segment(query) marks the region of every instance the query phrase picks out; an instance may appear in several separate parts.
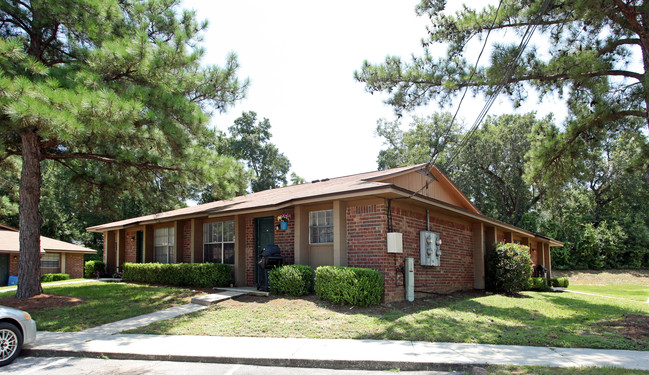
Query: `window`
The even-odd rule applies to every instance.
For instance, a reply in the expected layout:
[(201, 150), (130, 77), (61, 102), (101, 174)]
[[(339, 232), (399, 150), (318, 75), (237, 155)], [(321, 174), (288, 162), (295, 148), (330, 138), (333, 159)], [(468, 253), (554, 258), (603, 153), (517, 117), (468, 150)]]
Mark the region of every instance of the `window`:
[(51, 253), (49, 254), (43, 254), (41, 257), (41, 273), (60, 273), (60, 253)]
[(319, 211), (314, 211), (310, 212), (309, 222), (310, 234), (309, 238), (311, 244), (328, 243), (333, 243), (333, 210), (323, 210)]
[(207, 262), (228, 264), (233, 265), (235, 256), (235, 236), (234, 221), (224, 221), (220, 222), (204, 223), (203, 227), (204, 247), (204, 261)]
[(155, 229), (154, 234), (154, 256), (155, 262), (164, 263), (175, 263), (175, 251), (174, 230), (173, 226), (168, 228), (163, 228)]

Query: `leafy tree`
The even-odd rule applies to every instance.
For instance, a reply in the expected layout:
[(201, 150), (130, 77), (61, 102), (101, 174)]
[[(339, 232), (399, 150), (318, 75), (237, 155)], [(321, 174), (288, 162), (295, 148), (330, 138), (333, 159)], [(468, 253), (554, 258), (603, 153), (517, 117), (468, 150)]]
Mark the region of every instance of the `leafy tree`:
[(298, 175), (294, 172), (291, 172), (290, 178), (291, 182), (291, 185), (295, 185), (302, 184), (306, 183), (306, 180)]
[(444, 161), (449, 159), (459, 144), (461, 132), (461, 124), (456, 123), (449, 129), (452, 117), (449, 113), (436, 113), (426, 117), (414, 117), (409, 130), (404, 132), (399, 121), (390, 122), (384, 119), (379, 119), (375, 134), (385, 139), (383, 144), (389, 146), (385, 149), (380, 151), (377, 160), (379, 169), (385, 169), (427, 162), (431, 161), (432, 155), (439, 150), (436, 160), (437, 164), (444, 164)]
[(267, 118), (257, 122), (257, 114), (253, 111), (243, 112), (241, 117), (237, 118), (229, 129), (231, 136), (227, 141), (228, 153), (237, 159), (245, 161), (254, 176), (251, 182), (251, 188), (253, 192), (261, 191), (287, 185), (287, 174), (290, 168), (290, 162), (286, 156), (278, 150), (274, 144), (269, 142), (271, 137), (270, 129), (271, 125)]
[[(387, 57), (384, 63), (373, 65), (366, 61), (354, 77), (365, 84), (368, 92), (386, 92), (390, 94), (388, 101), (398, 113), (434, 101), (446, 105), (467, 87), (475, 93), (490, 95), (503, 89), (517, 105), (526, 100), (530, 87), (542, 96), (553, 92), (565, 99), (569, 112), (563, 129), (539, 134), (542, 140), (535, 150), (529, 172), (533, 181), (542, 178), (549, 183), (563, 183), (570, 180), (576, 161), (583, 161), (584, 139), (593, 136), (604, 137), (606, 132), (617, 131), (629, 119), (640, 119), (648, 124), (649, 81), (645, 78), (649, 65), (649, 19), (644, 1), (603, 0), (521, 1), (504, 0), (499, 8), (492, 6), (479, 10), (465, 8), (453, 15), (443, 14), (446, 0), (422, 0), (416, 9), (418, 15), (430, 17), (428, 35), (422, 42), (425, 49), (422, 56), (413, 56), (412, 61), (406, 62), (397, 57)], [(519, 50), (520, 40), (494, 43), (489, 64), (477, 68), (473, 74), (473, 63), (464, 57), (471, 40), (483, 40), (489, 32), (501, 32), (521, 36), (535, 29), (546, 41), (524, 51)], [(449, 46), (445, 57), (432, 56), (427, 47), (441, 42)], [(649, 146), (640, 151), (644, 161), (645, 178), (649, 184)]]
[[(564, 247), (553, 249), (553, 265), (559, 268), (637, 268), (649, 266), (649, 188), (643, 181), (642, 174), (636, 166), (642, 162), (638, 157), (638, 151), (644, 147), (648, 140), (638, 132), (638, 128), (631, 128), (626, 132), (608, 134), (602, 142), (596, 137), (590, 138), (586, 162), (570, 184), (545, 199), (540, 208), (544, 217), (540, 224), (542, 232), (565, 243)], [(643, 126), (639, 122), (635, 122), (635, 126)]]
[(133, 190), (143, 184), (156, 184), (160, 191), (176, 191), (181, 195), (189, 192), (183, 188), (189, 180), (214, 181), (216, 177), (209, 165), (224, 159), (200, 146), (199, 140), (207, 136), (208, 110), (223, 110), (243, 96), (248, 82), (240, 82), (236, 75), (238, 66), (235, 55), (229, 56), (225, 67), (201, 66), (200, 61), (205, 51), (196, 45), (207, 23), (198, 23), (192, 11), (179, 12), (177, 0), (89, 1), (85, 0), (27, 1), (1, 0), (0, 6), (0, 162), (17, 155), (22, 158), (20, 189), (20, 248), (18, 299), (41, 293), (39, 278), (39, 257), (41, 177), (41, 161), (50, 160), (65, 167), (79, 179), (94, 186), (105, 200), (112, 191)]
[(376, 133), (386, 139), (387, 149), (381, 150), (378, 159), (379, 169), (429, 162), (434, 152), (440, 151), (435, 162), (444, 169), (467, 197), (486, 215), (531, 230), (536, 230), (536, 213), (534, 209), (546, 192), (544, 185), (527, 183), (524, 178), (526, 163), (525, 155), (530, 146), (530, 134), (533, 128), (539, 124), (549, 124), (551, 119), (536, 120), (534, 113), (524, 115), (504, 115), (496, 117), (488, 117), (483, 127), (475, 131), (470, 142), (460, 149), (460, 141), (465, 134), (460, 125), (455, 125), (449, 132), (450, 114), (437, 114), (424, 118), (415, 118), (407, 131), (401, 130), (398, 122), (379, 121)]

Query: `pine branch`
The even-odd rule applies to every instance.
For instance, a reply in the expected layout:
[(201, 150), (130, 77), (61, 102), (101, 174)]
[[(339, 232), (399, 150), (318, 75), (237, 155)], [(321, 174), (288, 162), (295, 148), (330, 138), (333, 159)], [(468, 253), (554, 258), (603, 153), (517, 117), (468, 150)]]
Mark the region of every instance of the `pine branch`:
[(649, 118), (647, 111), (633, 110), (627, 110), (625, 111), (613, 112), (606, 115), (598, 117), (587, 123), (579, 127), (570, 138), (565, 142), (560, 150), (545, 164), (547, 168), (561, 158), (564, 153), (580, 135), (593, 126), (600, 124), (604, 122), (613, 121), (625, 117), (632, 116), (644, 118)]

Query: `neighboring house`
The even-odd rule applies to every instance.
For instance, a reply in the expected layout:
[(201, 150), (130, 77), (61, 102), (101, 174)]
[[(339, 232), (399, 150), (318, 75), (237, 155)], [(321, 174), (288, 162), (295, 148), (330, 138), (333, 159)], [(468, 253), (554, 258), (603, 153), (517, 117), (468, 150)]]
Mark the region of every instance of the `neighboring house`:
[[(382, 272), (385, 282), (385, 302), (404, 300), (404, 262), (406, 257), (414, 258), (414, 278), (416, 293), (443, 293), (473, 288), (484, 289), (485, 256), (493, 244), (499, 241), (523, 243), (530, 246), (533, 262), (544, 265), (550, 272), (550, 246), (562, 246), (562, 243), (484, 216), (438, 168), (423, 164), (316, 181), (309, 183), (268, 190), (234, 198), (91, 227), (86, 230), (104, 233), (104, 257), (109, 273), (125, 262), (156, 262), (169, 263), (192, 262), (218, 262), (233, 265), (236, 286), (254, 286), (260, 272), (257, 266), (258, 255), (267, 244), (279, 244), (286, 264), (353, 266), (373, 268)], [(439, 266), (422, 265), (420, 257), (420, 233), (428, 228), (441, 240)], [(286, 229), (282, 231), (277, 216), (290, 213), (291, 218)]]
[[(40, 238), (41, 252), (41, 274), (48, 273), (64, 273), (69, 274), (71, 278), (79, 278), (83, 277), (83, 269), (84, 263), (83, 258), (84, 254), (95, 254), (96, 250), (89, 249), (84, 247), (42, 236)], [(8, 284), (8, 276), (13, 275), (17, 276), (18, 272), (18, 261), (20, 256), (19, 245), (19, 233), (18, 229), (0, 224), (0, 286)]]

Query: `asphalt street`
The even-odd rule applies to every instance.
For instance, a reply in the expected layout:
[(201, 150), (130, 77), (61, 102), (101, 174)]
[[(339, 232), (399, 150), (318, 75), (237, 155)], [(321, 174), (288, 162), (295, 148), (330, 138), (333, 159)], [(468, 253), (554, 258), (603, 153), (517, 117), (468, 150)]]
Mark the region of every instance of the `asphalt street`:
[[(184, 374), (195, 375), (209, 374), (246, 375), (268, 375), (275, 374), (298, 375), (384, 375), (390, 372), (380, 371), (338, 370), (306, 368), (274, 367), (240, 365), (234, 364), (221, 364), (163, 361), (97, 359), (69, 357), (20, 357), (9, 365), (0, 369), (3, 375), (25, 375), (36, 374), (59, 375), (144, 375), (148, 374), (165, 375), (180, 375)], [(443, 375), (460, 373), (448, 372), (422, 371), (424, 372), (398, 372), (404, 374), (428, 374)]]

